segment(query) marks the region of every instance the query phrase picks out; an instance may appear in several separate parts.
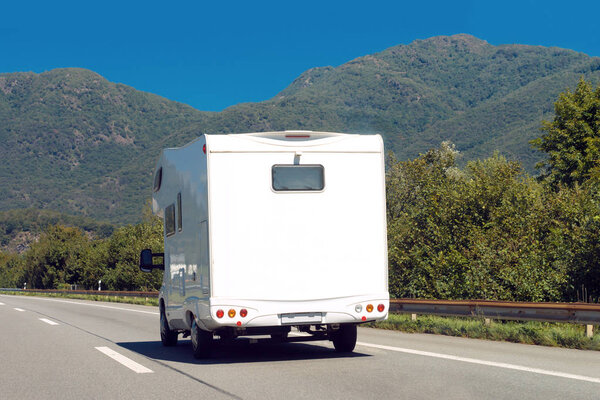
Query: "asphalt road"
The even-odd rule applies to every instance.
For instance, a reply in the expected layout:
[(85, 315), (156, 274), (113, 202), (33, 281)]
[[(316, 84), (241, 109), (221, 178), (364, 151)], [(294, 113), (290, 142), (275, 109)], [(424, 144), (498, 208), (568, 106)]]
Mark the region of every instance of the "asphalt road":
[(429, 335), (398, 333), (365, 328), (359, 330), (359, 343), (353, 355), (338, 355), (328, 341), (300, 343), (237, 343), (218, 346), (209, 360), (194, 360), (189, 339), (181, 340), (176, 348), (162, 348), (158, 333), (158, 313), (156, 308), (121, 304), (15, 296), (0, 296), (0, 399), (150, 399), (157, 398), (254, 399), (517, 399), (600, 399), (600, 353)]

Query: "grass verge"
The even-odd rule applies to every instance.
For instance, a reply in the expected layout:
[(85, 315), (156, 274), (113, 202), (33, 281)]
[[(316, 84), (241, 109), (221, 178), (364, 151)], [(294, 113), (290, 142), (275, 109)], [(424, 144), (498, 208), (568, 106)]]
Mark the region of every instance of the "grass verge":
[(526, 322), (494, 320), (487, 326), (482, 318), (466, 318), (419, 315), (416, 321), (412, 321), (410, 314), (390, 314), (388, 320), (364, 325), (370, 327), (414, 333), (427, 333), (461, 337), (501, 341), (588, 350), (600, 350), (600, 334), (595, 334), (592, 338), (585, 337), (585, 326), (581, 325), (565, 323), (554, 323), (531, 321)]
[(80, 294), (49, 293), (14, 292), (12, 291), (0, 291), (0, 294), (7, 295), (30, 296), (36, 296), (60, 298), (64, 298), (86, 300), (96, 301), (111, 302), (131, 304), (151, 306), (158, 306), (158, 298), (151, 298), (123, 296), (92, 295)]

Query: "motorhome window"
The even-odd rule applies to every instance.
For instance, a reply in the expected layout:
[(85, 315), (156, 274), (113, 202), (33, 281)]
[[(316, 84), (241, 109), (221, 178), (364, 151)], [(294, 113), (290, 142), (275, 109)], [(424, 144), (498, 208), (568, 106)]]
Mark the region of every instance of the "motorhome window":
[(154, 185), (153, 189), (155, 193), (156, 192), (159, 191), (161, 186), (162, 180), (162, 166), (156, 173), (154, 179)]
[(177, 198), (177, 223), (178, 231), (181, 231), (182, 229), (182, 206), (181, 193), (178, 193)]
[(165, 228), (165, 232), (166, 236), (174, 235), (175, 231), (175, 204), (170, 204), (172, 205), (167, 206), (165, 210), (165, 216), (164, 220)]
[(272, 186), (275, 191), (321, 191), (324, 187), (324, 169), (322, 165), (272, 165)]

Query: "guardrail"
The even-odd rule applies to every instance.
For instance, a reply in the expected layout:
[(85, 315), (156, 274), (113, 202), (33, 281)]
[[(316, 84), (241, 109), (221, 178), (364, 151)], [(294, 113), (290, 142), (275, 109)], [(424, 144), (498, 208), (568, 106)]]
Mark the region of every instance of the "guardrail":
[(390, 311), (398, 313), (410, 313), (415, 320), (417, 314), (425, 314), (445, 316), (475, 317), (484, 318), (488, 324), (491, 319), (516, 320), (526, 320), (548, 322), (561, 322), (574, 323), (586, 325), (586, 335), (590, 337), (593, 335), (593, 325), (600, 325), (600, 304), (580, 303), (553, 303), (519, 302), (476, 300), (437, 300), (415, 299), (391, 299), (390, 304)]

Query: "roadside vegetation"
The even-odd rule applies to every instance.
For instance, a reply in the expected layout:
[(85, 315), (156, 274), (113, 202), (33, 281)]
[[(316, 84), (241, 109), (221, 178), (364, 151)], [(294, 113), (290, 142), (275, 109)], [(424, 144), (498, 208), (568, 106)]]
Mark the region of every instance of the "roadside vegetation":
[(48, 225), (37, 241), (31, 244), (28, 250), (20, 254), (0, 252), (0, 287), (9, 288), (24, 288), (25, 284), (30, 289), (68, 289), (75, 284), (80, 289), (97, 289), (100, 279), (104, 290), (126, 290), (151, 291), (159, 289), (162, 281), (162, 271), (155, 270), (151, 273), (140, 273), (138, 266), (139, 253), (142, 249), (149, 248), (156, 252), (162, 252), (163, 247), (162, 236), (162, 221), (153, 216), (147, 206), (144, 213), (143, 222), (135, 225), (128, 225), (117, 229), (107, 238), (92, 238), (79, 228), (61, 225)]
[(576, 301), (597, 302), (600, 295), (600, 152), (600, 90), (581, 80), (575, 91), (562, 93), (555, 105), (555, 119), (543, 125), (544, 134), (532, 144), (547, 154), (548, 158), (541, 166), (541, 176), (535, 179), (524, 172), (520, 164), (496, 154), (486, 159), (468, 162), (464, 168), (458, 168), (457, 161), (458, 153), (449, 142), (412, 160), (399, 162), (392, 157), (388, 160), (387, 185), (387, 206), (390, 295), (397, 298), (476, 299), (524, 301)]
[(421, 333), (436, 334), (459, 337), (500, 341), (587, 350), (600, 350), (600, 335), (597, 334), (590, 338), (585, 336), (585, 326), (581, 325), (564, 323), (552, 323), (532, 321), (525, 322), (492, 320), (490, 324), (486, 324), (483, 318), (468, 318), (446, 317), (419, 315), (417, 319), (413, 321), (410, 314), (391, 314), (388, 320), (374, 323), (366, 324), (370, 327), (412, 333)]

